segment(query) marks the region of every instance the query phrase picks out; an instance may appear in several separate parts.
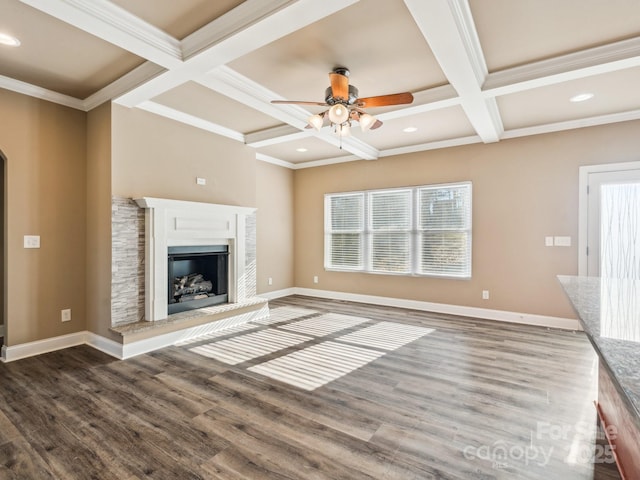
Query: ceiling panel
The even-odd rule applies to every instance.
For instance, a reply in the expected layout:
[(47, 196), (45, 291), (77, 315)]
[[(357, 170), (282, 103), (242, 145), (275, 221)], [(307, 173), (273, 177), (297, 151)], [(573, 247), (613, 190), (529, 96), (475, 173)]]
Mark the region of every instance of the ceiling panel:
[[(640, 91), (637, 87), (640, 83), (640, 67), (594, 76), (508, 95), (497, 99), (499, 109), (501, 113), (506, 130), (544, 124), (633, 110), (640, 109)], [(570, 102), (569, 98), (575, 95), (588, 92), (593, 93), (594, 97), (588, 101), (577, 103)]]
[(493, 72), (507, 68), (637, 36), (640, 34), (640, 0), (537, 0), (525, 1), (503, 0), (468, 0), (489, 71)]
[(215, 19), (231, 10), (243, 2), (242, 0), (133, 0), (110, 0), (120, 6), (149, 23), (163, 30), (175, 38), (182, 39)]
[(64, 94), (83, 99), (109, 84), (144, 61), (140, 58), (93, 36), (15, 0), (0, 0), (0, 31), (11, 32), (23, 43), (17, 48), (0, 47), (0, 74)]
[[(315, 137), (311, 135), (308, 137), (290, 142), (282, 143), (265, 147), (259, 149), (259, 153), (263, 154), (295, 164), (330, 158), (349, 157), (350, 153)], [(306, 152), (299, 152), (300, 147), (306, 149)]]
[(402, 0), (367, 0), (358, 3), (238, 59), (231, 63), (230, 67), (287, 99), (296, 100), (324, 101), (324, 93), (329, 84), (328, 73), (336, 66), (346, 66), (351, 72), (350, 82), (359, 89), (360, 96), (365, 97), (407, 91), (416, 91), (448, 82)]
[[(381, 151), (404, 146), (416, 145), (454, 138), (474, 135), (475, 131), (460, 106), (456, 106), (411, 116), (385, 121), (380, 128), (362, 133), (359, 126), (352, 129), (354, 136), (370, 144)], [(418, 128), (413, 132), (405, 132), (404, 129), (410, 127)]]
[(156, 102), (226, 127), (245, 134), (256, 131), (280, 125), (282, 123), (269, 116), (261, 113), (197, 83), (193, 82), (188, 82), (152, 99)]

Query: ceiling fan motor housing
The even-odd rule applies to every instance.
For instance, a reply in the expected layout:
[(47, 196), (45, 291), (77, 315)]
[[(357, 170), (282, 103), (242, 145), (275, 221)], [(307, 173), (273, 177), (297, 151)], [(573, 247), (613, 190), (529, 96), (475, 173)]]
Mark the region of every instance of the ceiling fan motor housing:
[(349, 88), (349, 94), (348, 99), (337, 99), (333, 97), (331, 85), (325, 91), (325, 102), (329, 105), (333, 105), (337, 103), (341, 103), (351, 105), (355, 103), (358, 98), (358, 90), (354, 85), (349, 85), (348, 90)]

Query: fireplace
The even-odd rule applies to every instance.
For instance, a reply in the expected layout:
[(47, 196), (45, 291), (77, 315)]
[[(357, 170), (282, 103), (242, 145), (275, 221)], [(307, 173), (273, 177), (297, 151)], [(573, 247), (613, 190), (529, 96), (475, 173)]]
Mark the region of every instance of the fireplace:
[[(255, 208), (192, 202), (145, 197), (134, 199), (139, 206), (145, 208), (145, 321), (163, 320), (173, 313), (168, 306), (187, 302), (171, 302), (174, 276), (202, 275), (201, 281), (211, 281), (212, 293), (217, 288), (221, 295), (226, 295), (225, 303), (242, 305), (256, 294), (255, 239)], [(224, 273), (227, 281), (217, 279), (217, 274), (209, 273), (210, 264), (225, 261)], [(179, 258), (178, 272), (169, 273), (169, 254), (184, 256)], [(221, 257), (192, 270), (190, 265), (204, 262), (201, 254), (208, 252), (213, 256)], [(211, 310), (218, 307), (208, 307), (194, 303), (194, 309)], [(196, 302), (208, 300), (200, 297)], [(174, 258), (174, 269), (177, 263)], [(227, 251), (215, 250), (222, 248)]]
[(184, 246), (168, 247), (168, 314), (176, 313), (220, 304), (228, 302), (228, 264), (229, 250), (227, 245), (214, 245), (210, 246)]

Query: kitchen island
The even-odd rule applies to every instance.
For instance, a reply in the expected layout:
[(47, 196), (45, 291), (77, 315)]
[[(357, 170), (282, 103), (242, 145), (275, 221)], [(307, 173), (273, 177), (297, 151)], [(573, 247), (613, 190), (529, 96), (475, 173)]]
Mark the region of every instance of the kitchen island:
[(558, 276), (559, 281), (572, 304), (580, 320), (581, 325), (599, 357), (599, 377), (597, 407), (617, 460), (619, 468), (626, 479), (640, 479), (640, 281), (636, 280), (570, 276)]

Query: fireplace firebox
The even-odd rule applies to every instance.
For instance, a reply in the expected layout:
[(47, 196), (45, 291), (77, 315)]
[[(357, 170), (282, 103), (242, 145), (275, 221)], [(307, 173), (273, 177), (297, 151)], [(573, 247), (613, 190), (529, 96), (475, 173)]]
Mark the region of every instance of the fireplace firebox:
[(228, 301), (229, 275), (229, 250), (227, 245), (211, 245), (207, 246), (186, 246), (168, 247), (168, 314), (172, 314), (229, 302)]

